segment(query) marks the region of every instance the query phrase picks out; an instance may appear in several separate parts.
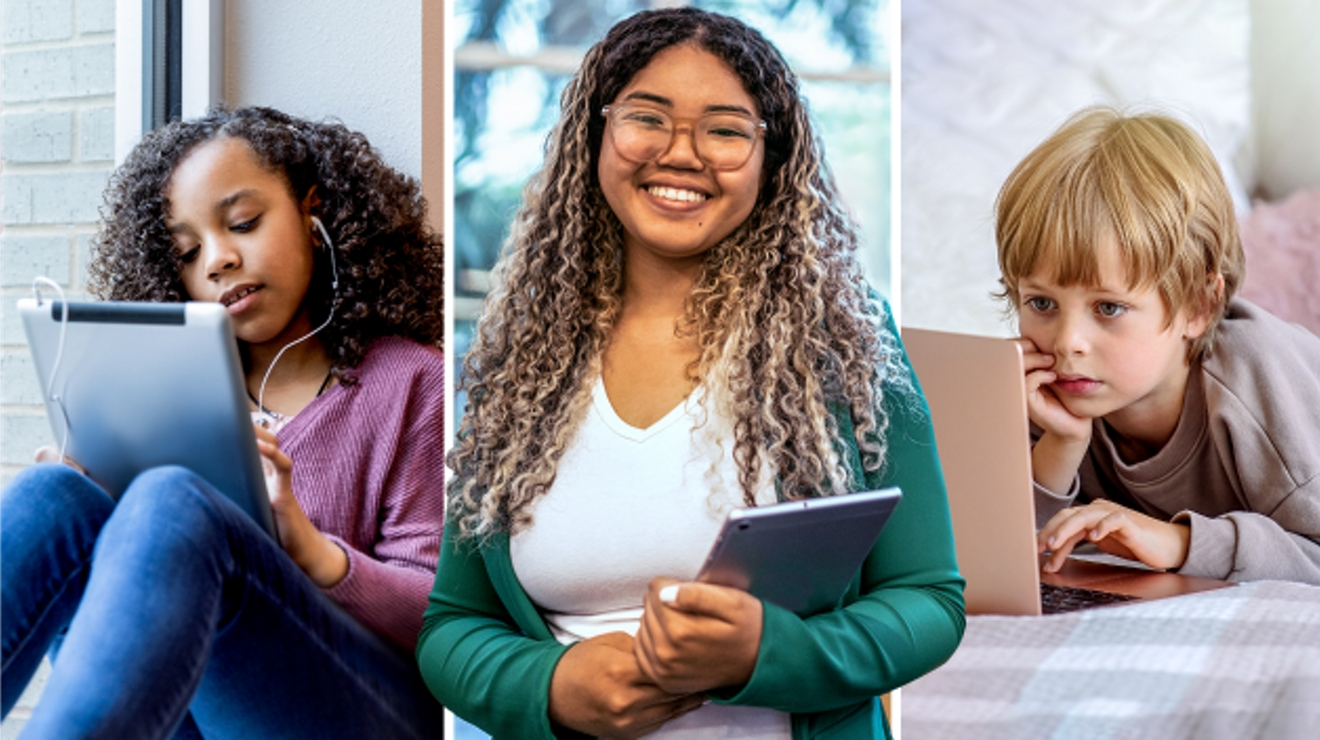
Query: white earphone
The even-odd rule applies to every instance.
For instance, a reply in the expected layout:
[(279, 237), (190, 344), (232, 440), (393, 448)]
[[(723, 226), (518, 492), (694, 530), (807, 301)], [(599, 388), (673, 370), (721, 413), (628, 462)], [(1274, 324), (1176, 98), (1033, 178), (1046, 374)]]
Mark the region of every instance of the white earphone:
[[(264, 414), (270, 414), (264, 405), (264, 392), (266, 384), (273, 369), (286, 350), (310, 338), (325, 328), (333, 320), (333, 301), (324, 322), (307, 334), (285, 345), (277, 354), (268, 367), (260, 387), (257, 399), (257, 406), (259, 411)], [(311, 222), (320, 233), (331, 260), (332, 292), (337, 291), (338, 283), (334, 244), (320, 219), (312, 215)], [(264, 422), (261, 426), (268, 426)]]
[(321, 235), (330, 257), (331, 262), (332, 284), (332, 290), (337, 290), (338, 284), (337, 271), (337, 267), (335, 259), (335, 249), (331, 239), (321, 220), (315, 216), (311, 216), (311, 221)]

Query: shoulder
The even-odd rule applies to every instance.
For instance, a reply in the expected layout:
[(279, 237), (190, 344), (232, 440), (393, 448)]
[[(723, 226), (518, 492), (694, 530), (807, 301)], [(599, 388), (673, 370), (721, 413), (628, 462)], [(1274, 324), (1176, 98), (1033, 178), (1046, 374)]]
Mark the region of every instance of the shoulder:
[(1203, 371), (1215, 380), (1231, 387), (1246, 383), (1257, 385), (1263, 382), (1275, 382), (1320, 389), (1320, 339), (1302, 326), (1284, 321), (1246, 300), (1236, 298), (1231, 301), (1212, 352), (1203, 362)]
[(441, 350), (398, 337), (391, 336), (376, 340), (370, 347), (361, 364), (352, 371), (357, 383), (392, 388), (420, 385), (444, 389), (445, 359)]
[(1206, 410), (1217, 433), (1232, 438), (1221, 440), (1234, 457), (1244, 456), (1261, 460), (1277, 458), (1297, 480), (1305, 480), (1320, 472), (1320, 457), (1314, 452), (1320, 439), (1320, 418), (1313, 411), (1320, 406), (1320, 339), (1302, 327), (1284, 321), (1244, 300), (1234, 299), (1212, 354), (1202, 362)]

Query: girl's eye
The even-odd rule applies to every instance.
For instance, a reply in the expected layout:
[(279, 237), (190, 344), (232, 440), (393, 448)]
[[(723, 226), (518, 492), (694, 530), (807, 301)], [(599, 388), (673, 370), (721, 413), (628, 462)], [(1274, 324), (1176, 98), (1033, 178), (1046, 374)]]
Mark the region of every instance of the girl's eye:
[(1096, 310), (1099, 315), (1106, 318), (1115, 318), (1122, 315), (1127, 311), (1127, 307), (1119, 303), (1109, 302), (1101, 302), (1096, 305)]
[(235, 224), (230, 227), (231, 230), (240, 233), (246, 233), (255, 228), (260, 218), (261, 217), (255, 217), (246, 221)]
[(1048, 298), (1036, 296), (1026, 298), (1024, 302), (1027, 307), (1036, 312), (1046, 312), (1052, 309), (1054, 304), (1052, 300)]
[(200, 252), (200, 246), (193, 247), (184, 251), (180, 254), (180, 261), (184, 264), (189, 264), (196, 260)]

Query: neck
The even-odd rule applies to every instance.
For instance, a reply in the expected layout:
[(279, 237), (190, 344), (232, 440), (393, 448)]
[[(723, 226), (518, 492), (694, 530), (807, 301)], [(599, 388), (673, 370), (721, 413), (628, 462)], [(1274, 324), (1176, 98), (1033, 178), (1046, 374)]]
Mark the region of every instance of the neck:
[(329, 355), (318, 336), (313, 336), (303, 341), (291, 344), (314, 329), (304, 316), (302, 320), (296, 320), (278, 336), (267, 342), (246, 345), (246, 383), (253, 397), (260, 396), (262, 383), (266, 383), (266, 397), (270, 397), (273, 391), (298, 386), (314, 384), (319, 388), (332, 365)]
[(684, 305), (701, 270), (705, 260), (704, 254), (682, 260), (664, 260), (642, 250), (631, 250), (626, 255), (622, 301), (624, 312), (636, 316), (677, 318), (684, 313)]
[(1175, 380), (1166, 390), (1104, 417), (1105, 421), (1113, 433), (1113, 439), (1121, 457), (1129, 464), (1151, 458), (1161, 450), (1173, 436), (1181, 418), (1190, 371), (1187, 366), (1183, 366)]

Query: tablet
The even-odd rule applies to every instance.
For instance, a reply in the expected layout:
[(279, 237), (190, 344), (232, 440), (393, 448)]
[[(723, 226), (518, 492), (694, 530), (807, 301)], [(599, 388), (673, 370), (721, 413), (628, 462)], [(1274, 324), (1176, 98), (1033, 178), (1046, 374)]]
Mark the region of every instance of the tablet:
[(803, 616), (836, 607), (902, 496), (897, 488), (879, 490), (734, 510), (728, 516), (696, 580), (740, 589)]
[(59, 346), (64, 302), (26, 298), (18, 302), (56, 447), (63, 441), (67, 421), (67, 454), (85, 469), (88, 476), (117, 500), (140, 472), (159, 465), (180, 465), (193, 470), (250, 515), (268, 534), (276, 535), (254, 433), (238, 349), (226, 309), (217, 303), (70, 302), (62, 352)]

